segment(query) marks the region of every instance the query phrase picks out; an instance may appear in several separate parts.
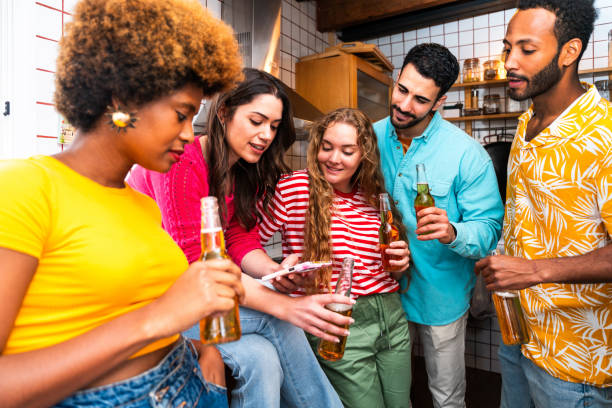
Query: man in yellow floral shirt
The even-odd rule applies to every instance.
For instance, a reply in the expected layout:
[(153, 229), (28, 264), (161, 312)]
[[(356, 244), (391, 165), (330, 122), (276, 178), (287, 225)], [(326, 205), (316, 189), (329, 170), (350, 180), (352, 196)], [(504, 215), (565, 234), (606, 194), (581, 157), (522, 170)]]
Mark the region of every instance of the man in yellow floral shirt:
[(484, 275), (489, 290), (520, 289), (521, 304), (527, 317), (531, 338), (522, 348), (501, 346), (499, 353), (502, 375), (502, 407), (612, 407), (612, 283), (612, 262), (612, 245), (606, 246), (612, 232), (612, 104), (601, 98), (594, 86), (579, 82), (577, 67), (592, 31), (596, 14), (592, 0), (520, 0), (517, 12), (510, 21), (504, 42), (510, 97), (517, 100), (532, 98), (533, 106), (521, 116), (509, 158), (507, 199), (504, 224), (504, 238), (507, 256), (490, 257), (476, 263), (476, 272)]

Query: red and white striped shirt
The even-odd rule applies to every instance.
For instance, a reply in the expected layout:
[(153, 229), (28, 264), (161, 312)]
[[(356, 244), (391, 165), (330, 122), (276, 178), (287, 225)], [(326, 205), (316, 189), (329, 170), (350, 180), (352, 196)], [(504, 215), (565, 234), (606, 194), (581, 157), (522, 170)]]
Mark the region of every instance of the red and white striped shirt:
[[(359, 190), (346, 194), (336, 190), (333, 202), (331, 225), (332, 256), (332, 274), (331, 285), (334, 290), (343, 259), (347, 255), (352, 255), (354, 259), (353, 283), (351, 292), (353, 298), (374, 293), (388, 293), (397, 291), (399, 286), (396, 280), (383, 270), (380, 254), (376, 249), (379, 242), (378, 232), (380, 225), (379, 212), (367, 202), (361, 192)], [(309, 178), (306, 170), (300, 170), (279, 181), (270, 208), (273, 214), (274, 219), (262, 213), (263, 220), (259, 226), (259, 230), (262, 244), (266, 243), (276, 231), (281, 230), (283, 245), (283, 258), (293, 253), (302, 257), (305, 227), (309, 196)]]

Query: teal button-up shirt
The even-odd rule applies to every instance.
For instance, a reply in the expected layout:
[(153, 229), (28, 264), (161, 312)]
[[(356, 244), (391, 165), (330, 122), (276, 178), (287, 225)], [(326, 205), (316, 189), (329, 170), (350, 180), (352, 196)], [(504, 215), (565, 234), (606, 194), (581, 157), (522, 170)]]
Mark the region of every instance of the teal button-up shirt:
[[(437, 111), (422, 136), (414, 138), (406, 154), (388, 117), (374, 124), (377, 136), (386, 188), (394, 200), (403, 217), (403, 222), (407, 229), (411, 256), (413, 263), (408, 291), (402, 294), (402, 302), (408, 321), (426, 325), (445, 325), (453, 322), (462, 316), (468, 309), (475, 281), (474, 264), (496, 246), (500, 236), (504, 212), (491, 159), (481, 145), (460, 129), (444, 120)], [(419, 241), (415, 235), (416, 217), (413, 203), (416, 196), (416, 163), (424, 163), (430, 188), (436, 207), (446, 210), (449, 219), (457, 232), (456, 239), (447, 246), (437, 240)]]

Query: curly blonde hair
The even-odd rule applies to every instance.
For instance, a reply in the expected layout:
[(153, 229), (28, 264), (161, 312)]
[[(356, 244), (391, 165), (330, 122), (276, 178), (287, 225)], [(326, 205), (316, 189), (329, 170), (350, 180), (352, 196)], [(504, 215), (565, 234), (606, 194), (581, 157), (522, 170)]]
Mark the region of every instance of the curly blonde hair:
[(241, 77), (242, 61), (231, 28), (215, 18), (196, 0), (82, 0), (77, 4), (72, 21), (66, 25), (65, 35), (60, 42), (60, 49), (57, 61), (55, 102), (58, 110), (74, 126), (85, 131), (91, 129), (114, 99), (123, 104), (141, 105), (167, 95), (189, 83), (196, 84), (209, 96), (232, 87)]
[[(310, 131), (307, 155), (307, 168), (309, 176), (309, 201), (306, 220), (303, 261), (331, 261), (333, 251), (330, 234), (334, 195), (333, 188), (325, 178), (317, 158), (325, 131), (336, 123), (343, 123), (353, 126), (357, 131), (357, 144), (362, 155), (360, 164), (351, 179), (351, 185), (358, 187), (370, 205), (374, 208), (379, 208), (379, 193), (386, 193), (383, 176), (380, 166), (380, 154), (378, 148), (376, 135), (373, 129), (371, 122), (364, 113), (359, 110), (350, 108), (340, 108), (331, 112), (313, 124)], [(331, 268), (320, 268), (312, 287), (306, 288), (307, 292), (312, 293), (323, 288), (330, 290)], [(401, 240), (406, 240), (406, 230), (402, 222), (401, 215), (392, 202), (393, 224), (398, 228)]]

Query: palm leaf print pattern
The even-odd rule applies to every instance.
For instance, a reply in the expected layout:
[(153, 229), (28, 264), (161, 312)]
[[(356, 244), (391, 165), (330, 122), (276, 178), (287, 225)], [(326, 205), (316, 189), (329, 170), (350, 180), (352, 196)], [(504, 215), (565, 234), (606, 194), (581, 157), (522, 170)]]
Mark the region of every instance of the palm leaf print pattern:
[[(594, 86), (590, 86), (587, 91), (571, 105), (547, 128), (530, 141), (525, 143), (526, 126), (534, 112), (531, 108), (520, 117), (516, 136), (512, 146), (508, 166), (507, 200), (504, 223), (504, 237), (507, 254), (530, 259), (578, 256), (609, 244), (612, 221), (612, 105), (598, 94)], [(521, 300), (531, 331), (531, 340), (523, 349), (523, 353), (537, 365), (552, 375), (563, 380), (600, 386), (612, 384), (612, 284), (541, 284), (521, 291)]]

